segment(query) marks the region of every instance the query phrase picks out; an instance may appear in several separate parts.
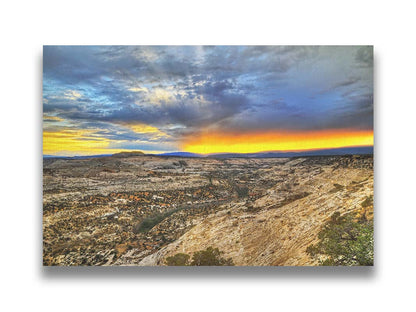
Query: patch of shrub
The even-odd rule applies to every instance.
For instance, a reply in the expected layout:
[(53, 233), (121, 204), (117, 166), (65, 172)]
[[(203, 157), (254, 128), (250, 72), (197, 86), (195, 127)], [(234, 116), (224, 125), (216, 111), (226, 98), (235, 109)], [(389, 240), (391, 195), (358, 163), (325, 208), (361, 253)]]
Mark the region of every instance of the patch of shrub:
[(151, 230), (154, 226), (158, 224), (165, 219), (175, 213), (179, 211), (184, 208), (178, 208), (166, 212), (164, 213), (158, 213), (150, 216), (144, 219), (139, 223), (134, 225), (133, 228), (133, 233), (137, 234), (140, 233), (145, 233)]
[(188, 163), (184, 160), (179, 160), (178, 162), (181, 167), (187, 167), (188, 165)]
[(166, 264), (173, 266), (233, 266), (234, 264), (232, 258), (226, 259), (222, 257), (223, 252), (222, 252), (217, 248), (209, 247), (205, 250), (201, 250), (194, 253), (191, 262), (189, 255), (183, 253), (179, 253), (171, 257), (166, 257)]
[(234, 265), (234, 264), (231, 258), (226, 259), (221, 257), (222, 252), (220, 252), (218, 248), (209, 247), (205, 250), (199, 251), (194, 253), (191, 263), (192, 266), (230, 266)]
[(338, 211), (332, 215), (330, 220), (324, 226), (318, 235), (319, 241), (317, 244), (309, 246), (306, 251), (312, 257), (318, 260), (320, 265), (331, 266), (372, 266), (374, 257), (374, 248), (373, 221), (364, 219), (355, 220), (352, 213), (341, 216)]
[(240, 198), (244, 198), (248, 196), (249, 191), (248, 187), (244, 186), (240, 186), (236, 185), (235, 186), (234, 188), (237, 193), (238, 197)]
[(189, 264), (189, 260), (190, 256), (186, 254), (182, 253), (179, 253), (175, 255), (170, 257), (167, 257), (166, 260), (166, 264), (169, 266), (185, 266)]
[(362, 207), (365, 208), (370, 206), (373, 205), (373, 196), (368, 196), (361, 204)]

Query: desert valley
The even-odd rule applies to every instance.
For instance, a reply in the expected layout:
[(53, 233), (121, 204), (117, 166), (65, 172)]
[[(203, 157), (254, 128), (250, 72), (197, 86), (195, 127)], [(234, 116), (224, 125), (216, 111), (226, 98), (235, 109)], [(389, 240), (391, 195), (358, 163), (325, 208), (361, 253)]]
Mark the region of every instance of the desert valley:
[(44, 158), (43, 202), (44, 210), (43, 223), (44, 265), (166, 265), (166, 259), (179, 253), (189, 255), (209, 247), (217, 248), (225, 258), (232, 259), (233, 264), (261, 266), (268, 265), (318, 265), (317, 259), (307, 253), (308, 246), (318, 242), (318, 234), (333, 213), (354, 213), (372, 221), (373, 207), (373, 156), (365, 155), (300, 157), (286, 158), (191, 158), (143, 155), (139, 153), (122, 153), (114, 155), (96, 158)]

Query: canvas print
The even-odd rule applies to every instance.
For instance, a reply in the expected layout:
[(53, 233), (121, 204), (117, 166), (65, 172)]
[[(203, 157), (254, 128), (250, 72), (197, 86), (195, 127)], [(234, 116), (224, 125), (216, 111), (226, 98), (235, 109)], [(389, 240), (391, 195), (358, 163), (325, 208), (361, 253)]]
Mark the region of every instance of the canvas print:
[(43, 266), (372, 266), (374, 261), (373, 208), (373, 46), (43, 46)]

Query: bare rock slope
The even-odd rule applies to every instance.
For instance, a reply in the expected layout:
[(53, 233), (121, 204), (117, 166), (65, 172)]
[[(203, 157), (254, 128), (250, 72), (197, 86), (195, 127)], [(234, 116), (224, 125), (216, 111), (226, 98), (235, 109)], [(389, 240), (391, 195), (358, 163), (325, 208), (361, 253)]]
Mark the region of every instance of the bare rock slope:
[[(317, 236), (322, 226), (334, 212), (338, 211), (342, 214), (362, 209), (362, 202), (373, 195), (373, 174), (372, 163), (368, 166), (356, 165), (349, 163), (347, 167), (341, 164), (312, 166), (315, 170), (302, 171), (304, 167), (295, 165), (309, 160), (301, 159), (295, 159), (283, 165), (293, 172), (290, 176), (299, 176), (303, 178), (295, 180), (287, 180), (280, 182), (268, 189), (267, 194), (253, 202), (242, 201), (224, 205), (220, 211), (196, 222), (195, 226), (175, 241), (141, 260), (139, 265), (164, 265), (166, 257), (181, 253), (191, 254), (211, 246), (216, 247), (223, 251), (226, 258), (231, 257), (236, 265), (250, 265), (258, 266), (273, 265), (300, 266), (317, 265), (306, 253), (306, 248), (317, 241)], [(367, 213), (372, 217), (372, 205)]]

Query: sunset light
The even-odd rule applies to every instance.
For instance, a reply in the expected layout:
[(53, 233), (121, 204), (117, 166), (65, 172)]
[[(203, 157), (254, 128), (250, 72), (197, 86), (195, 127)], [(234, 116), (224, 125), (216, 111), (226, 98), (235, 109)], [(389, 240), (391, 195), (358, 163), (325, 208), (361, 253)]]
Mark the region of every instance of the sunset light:
[(332, 148), (364, 146), (373, 146), (373, 131), (354, 131), (346, 129), (347, 130), (328, 131), (292, 132), (239, 133), (230, 134), (222, 133), (205, 133), (193, 137), (186, 141), (183, 147), (185, 151), (204, 154), (219, 153), (252, 153), (268, 151), (299, 151)]
[[(111, 154), (123, 151), (141, 151), (146, 154), (183, 153), (211, 154), (216, 153), (253, 153), (267, 151), (303, 151), (355, 147), (373, 147), (373, 93), (372, 46), (115, 46), (45, 46), (43, 61), (43, 153), (47, 156), (74, 156)], [(361, 152), (366, 153), (373, 150), (362, 148)]]

